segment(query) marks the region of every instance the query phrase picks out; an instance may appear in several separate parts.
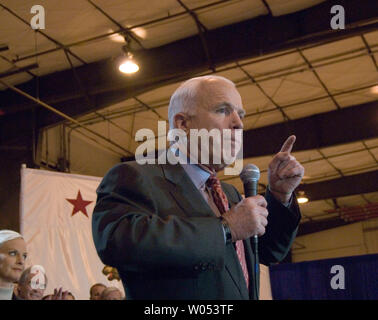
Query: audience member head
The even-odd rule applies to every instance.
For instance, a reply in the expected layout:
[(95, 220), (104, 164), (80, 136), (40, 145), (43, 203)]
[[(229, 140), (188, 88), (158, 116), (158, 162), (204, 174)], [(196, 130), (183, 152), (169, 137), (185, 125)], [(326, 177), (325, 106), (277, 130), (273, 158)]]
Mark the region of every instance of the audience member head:
[(68, 293), (65, 300), (76, 300), (74, 296), (71, 292), (68, 292)]
[(63, 287), (59, 287), (61, 288), (56, 288), (54, 289), (54, 293), (50, 295), (52, 297), (48, 297), (46, 296), (44, 300), (76, 300), (74, 296), (71, 292), (67, 290), (63, 290)]
[(114, 287), (108, 287), (102, 292), (100, 301), (101, 300), (123, 300), (123, 297), (121, 292), (118, 288)]
[(0, 230), (0, 287), (12, 287), (14, 283), (18, 281), (25, 267), (25, 262), (27, 255), (26, 244), (21, 234), (11, 230)]
[(90, 300), (101, 300), (101, 296), (102, 292), (106, 289), (106, 286), (104, 284), (98, 283), (96, 284), (94, 284), (90, 289)]
[[(26, 269), (22, 274), (20, 278), (18, 283), (17, 294), (18, 298), (25, 300), (41, 300), (44, 294), (45, 289), (47, 284), (47, 277), (45, 273), (40, 269), (35, 267), (30, 267)], [(39, 277), (38, 273), (42, 273)]]

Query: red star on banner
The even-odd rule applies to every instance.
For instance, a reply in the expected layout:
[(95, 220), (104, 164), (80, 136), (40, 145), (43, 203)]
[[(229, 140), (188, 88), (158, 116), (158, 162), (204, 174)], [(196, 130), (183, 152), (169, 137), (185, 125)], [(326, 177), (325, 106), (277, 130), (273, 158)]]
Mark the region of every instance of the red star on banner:
[(72, 216), (74, 215), (78, 212), (81, 211), (84, 215), (88, 217), (87, 211), (86, 210), (86, 206), (93, 202), (94, 201), (87, 201), (83, 200), (79, 189), (76, 199), (65, 199), (68, 201), (74, 206), (71, 217)]

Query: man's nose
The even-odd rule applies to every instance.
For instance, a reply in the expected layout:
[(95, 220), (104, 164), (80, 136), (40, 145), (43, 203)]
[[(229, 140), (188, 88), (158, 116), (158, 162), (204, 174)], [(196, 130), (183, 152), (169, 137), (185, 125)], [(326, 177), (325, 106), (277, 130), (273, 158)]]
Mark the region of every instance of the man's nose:
[(241, 119), (239, 114), (235, 109), (232, 114), (232, 129), (243, 129), (244, 126), (243, 125), (242, 119)]

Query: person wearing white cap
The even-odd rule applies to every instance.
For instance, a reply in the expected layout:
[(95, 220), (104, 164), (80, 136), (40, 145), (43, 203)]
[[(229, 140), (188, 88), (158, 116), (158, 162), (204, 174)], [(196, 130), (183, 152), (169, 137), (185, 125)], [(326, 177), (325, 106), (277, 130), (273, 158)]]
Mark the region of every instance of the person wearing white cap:
[(25, 241), (20, 233), (10, 230), (0, 230), (0, 300), (11, 300), (13, 293), (14, 285), (19, 279), (25, 267), (25, 261), (27, 256), (26, 245)]

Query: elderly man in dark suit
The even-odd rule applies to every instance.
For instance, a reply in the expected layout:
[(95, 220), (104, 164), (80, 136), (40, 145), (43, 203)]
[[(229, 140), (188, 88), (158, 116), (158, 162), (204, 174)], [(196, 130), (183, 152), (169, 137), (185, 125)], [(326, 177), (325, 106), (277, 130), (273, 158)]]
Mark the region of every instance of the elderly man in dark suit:
[[(185, 164), (151, 164), (139, 165), (136, 161), (117, 165), (106, 174), (97, 191), (98, 197), (92, 220), (94, 242), (99, 256), (104, 263), (116, 267), (122, 279), (128, 299), (256, 299), (254, 266), (256, 262), (251, 244), (254, 234), (259, 236), (258, 257), (261, 263), (268, 265), (278, 262), (286, 256), (296, 234), (300, 218), (300, 212), (293, 192), (303, 177), (304, 169), (290, 153), (296, 137), (291, 135), (273, 158), (268, 169), (269, 187), (265, 196), (258, 195), (243, 199), (234, 186), (219, 182), (215, 174), (227, 165), (221, 156), (221, 163), (215, 163), (211, 149), (209, 163)], [(230, 129), (233, 152), (237, 147), (234, 131), (243, 128), (242, 120), (244, 113), (240, 96), (234, 84), (225, 78), (214, 76), (206, 76), (191, 79), (182, 84), (171, 97), (169, 112), (170, 127), (180, 129), (186, 133), (189, 141), (191, 129), (221, 130)], [(187, 157), (192, 158), (189, 151)]]

